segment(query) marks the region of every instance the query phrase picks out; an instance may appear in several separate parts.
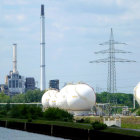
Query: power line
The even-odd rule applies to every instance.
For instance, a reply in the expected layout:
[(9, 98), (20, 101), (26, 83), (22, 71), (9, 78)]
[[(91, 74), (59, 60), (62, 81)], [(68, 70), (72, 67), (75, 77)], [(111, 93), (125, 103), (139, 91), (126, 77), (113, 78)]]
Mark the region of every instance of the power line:
[(99, 54), (99, 53), (103, 54), (107, 53), (109, 54), (108, 58), (102, 59), (91, 61), (89, 62), (92, 63), (108, 63), (108, 74), (107, 87), (107, 91), (110, 93), (115, 93), (117, 91), (116, 86), (116, 71), (115, 62), (136, 62), (136, 61), (124, 59), (118, 58), (115, 57), (115, 53), (129, 53), (131, 52), (127, 52), (122, 50), (115, 49), (115, 44), (118, 44), (116, 45), (121, 44), (126, 45), (126, 43), (122, 43), (115, 41), (113, 35), (113, 31), (111, 27), (111, 31), (110, 40), (104, 43), (98, 44), (101, 45), (109, 45), (109, 49), (100, 51), (99, 52), (95, 52), (95, 54)]

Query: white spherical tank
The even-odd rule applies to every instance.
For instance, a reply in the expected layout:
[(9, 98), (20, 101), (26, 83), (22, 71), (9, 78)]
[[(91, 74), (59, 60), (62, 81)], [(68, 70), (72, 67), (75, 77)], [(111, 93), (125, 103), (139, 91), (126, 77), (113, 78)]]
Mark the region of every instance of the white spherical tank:
[[(42, 104), (44, 108), (48, 108), (50, 106), (50, 103), (51, 105), (54, 106), (52, 105), (54, 102), (53, 101), (55, 97), (56, 94), (59, 92), (57, 90), (49, 90), (43, 94), (42, 99), (41, 99)], [(52, 100), (53, 97), (53, 100)], [(51, 101), (50, 101), (51, 100)], [(52, 104), (51, 103), (52, 103)]]
[(59, 92), (55, 90), (50, 90), (45, 93), (44, 94), (42, 97), (42, 104), (44, 108), (53, 107), (59, 107), (59, 108), (71, 111), (87, 111), (91, 110), (91, 109), (96, 103), (96, 95), (93, 89), (89, 85), (85, 84), (70, 84), (72, 85), (67, 85), (60, 90), (60, 92)]
[(135, 98), (139, 105), (140, 105), (140, 81), (134, 89), (134, 94)]
[(96, 96), (94, 91), (91, 87), (86, 84), (75, 84), (77, 85), (70, 86), (68, 89), (67, 100), (70, 110), (77, 111), (81, 111), (85, 110), (83, 111), (90, 110), (96, 103)]

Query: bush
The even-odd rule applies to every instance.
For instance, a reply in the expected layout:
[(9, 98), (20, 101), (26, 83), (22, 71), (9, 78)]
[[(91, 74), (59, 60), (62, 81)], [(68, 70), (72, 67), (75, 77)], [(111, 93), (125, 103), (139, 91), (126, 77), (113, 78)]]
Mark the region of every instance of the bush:
[(15, 118), (26, 119), (30, 118), (35, 119), (42, 117), (42, 109), (39, 107), (38, 107), (31, 105), (14, 105), (13, 107), (12, 105), (10, 112), (9, 113), (9, 117)]
[(98, 121), (96, 121), (91, 124), (94, 131), (95, 130), (102, 130), (107, 128), (107, 125), (102, 123)]
[(75, 121), (78, 123), (84, 123), (84, 119), (80, 119)]
[(139, 109), (136, 114), (138, 116), (140, 116), (140, 109)]
[(73, 121), (73, 115), (62, 109), (50, 107), (50, 108), (47, 109), (44, 113), (44, 118), (48, 119), (49, 120), (53, 120), (68, 121)]

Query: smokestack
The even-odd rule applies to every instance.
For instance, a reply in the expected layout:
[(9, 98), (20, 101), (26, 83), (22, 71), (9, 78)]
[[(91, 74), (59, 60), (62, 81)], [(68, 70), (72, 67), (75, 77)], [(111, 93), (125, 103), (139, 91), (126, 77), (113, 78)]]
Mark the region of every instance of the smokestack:
[(17, 44), (13, 44), (13, 73), (16, 73), (17, 71)]
[(41, 74), (40, 77), (41, 75), (40, 81), (41, 79), (40, 84), (40, 90), (42, 91), (46, 89), (46, 85), (45, 87), (46, 83), (45, 74), (45, 22), (44, 9), (44, 5), (41, 5), (41, 44), (40, 42), (41, 48), (41, 67), (40, 65), (41, 70)]

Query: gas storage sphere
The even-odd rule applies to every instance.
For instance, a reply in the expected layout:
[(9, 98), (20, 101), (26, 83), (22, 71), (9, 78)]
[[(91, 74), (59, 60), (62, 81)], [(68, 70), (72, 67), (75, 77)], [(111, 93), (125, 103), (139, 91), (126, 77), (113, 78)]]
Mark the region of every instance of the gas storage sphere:
[(69, 84), (71, 85), (67, 85), (60, 90), (60, 92), (59, 92), (55, 90), (50, 90), (45, 93), (42, 97), (42, 104), (44, 108), (52, 107), (56, 107), (67, 110), (72, 111), (89, 111), (96, 103), (96, 95), (93, 89), (89, 85), (85, 84)]
[(55, 106), (55, 104), (56, 98), (55, 100), (56, 94), (59, 92), (56, 90), (49, 90), (43, 94), (42, 99), (41, 101), (44, 108), (49, 108), (47, 107), (53, 106), (51, 107)]
[(134, 94), (135, 98), (139, 105), (140, 105), (140, 81), (134, 89)]
[(67, 92), (68, 90), (67, 97), (67, 102), (70, 109), (70, 110), (77, 111), (84, 111), (89, 110), (95, 105), (96, 101), (96, 96), (94, 91), (91, 87), (86, 84), (75, 84), (77, 85), (73, 85), (69, 86)]

